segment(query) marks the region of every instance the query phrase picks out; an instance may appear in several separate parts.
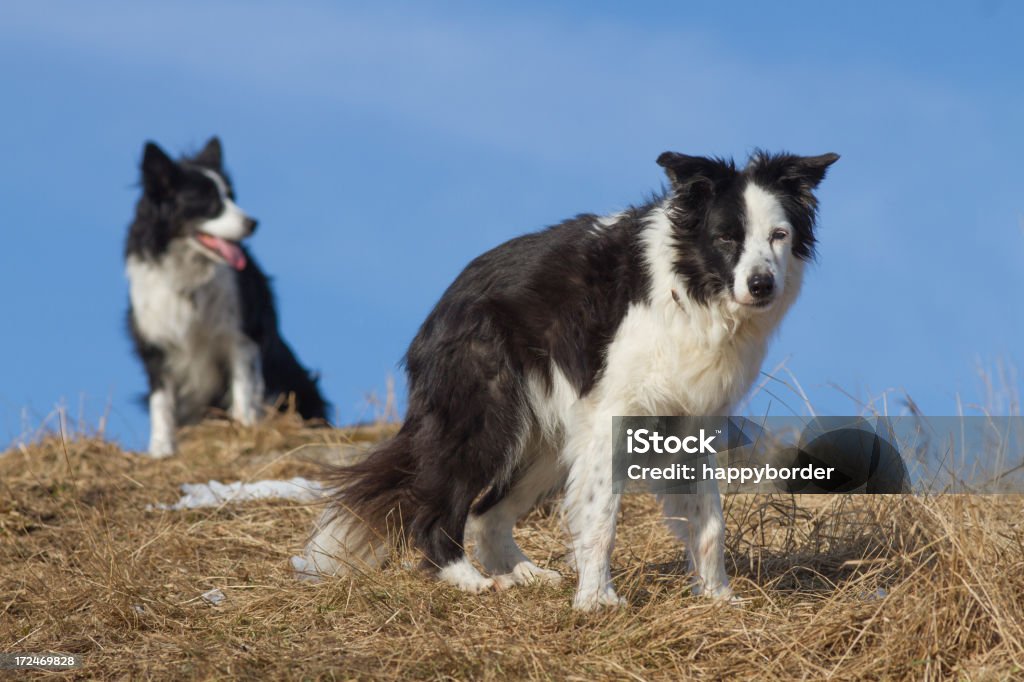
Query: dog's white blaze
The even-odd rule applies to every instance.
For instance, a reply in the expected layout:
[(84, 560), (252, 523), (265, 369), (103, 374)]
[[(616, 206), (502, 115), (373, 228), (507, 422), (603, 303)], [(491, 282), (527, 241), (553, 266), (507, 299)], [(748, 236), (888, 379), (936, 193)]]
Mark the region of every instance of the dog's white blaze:
[(207, 169), (200, 169), (202, 173), (212, 180), (217, 187), (223, 206), (221, 213), (214, 218), (203, 221), (196, 227), (200, 231), (218, 237), (234, 241), (238, 241), (249, 235), (246, 226), (247, 216), (228, 195), (226, 184), (219, 174)]
[[(740, 303), (750, 304), (755, 301), (748, 288), (749, 278), (755, 274), (766, 274), (773, 277), (775, 286), (774, 297), (778, 298), (783, 295), (792, 244), (792, 229), (785, 212), (776, 196), (755, 183), (749, 182), (744, 191), (744, 198), (746, 218), (743, 252), (734, 272), (734, 295)], [(776, 228), (783, 228), (790, 236), (782, 240), (772, 241), (771, 236)]]

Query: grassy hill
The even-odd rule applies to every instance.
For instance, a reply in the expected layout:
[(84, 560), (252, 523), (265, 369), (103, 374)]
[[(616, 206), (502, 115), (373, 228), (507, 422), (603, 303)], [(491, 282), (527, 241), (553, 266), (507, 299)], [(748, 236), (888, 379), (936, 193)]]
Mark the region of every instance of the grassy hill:
[[(140, 678), (210, 679), (237, 676), (260, 678), (542, 679), (821, 678), (1005, 679), (1022, 675), (1024, 660), (1024, 500), (1011, 496), (809, 498), (734, 496), (725, 498), (729, 532), (727, 558), (741, 606), (719, 606), (689, 595), (680, 547), (666, 533), (648, 496), (626, 497), (614, 559), (616, 583), (629, 608), (597, 615), (571, 611), (572, 578), (558, 587), (525, 587), (479, 596), (464, 595), (398, 563), (382, 572), (313, 585), (293, 580), (288, 557), (300, 552), (318, 509), (316, 505), (276, 500), (183, 511), (147, 510), (147, 504), (176, 502), (180, 483), (317, 476), (317, 462), (347, 456), (387, 433), (389, 427), (340, 430), (308, 429), (286, 416), (249, 429), (224, 421), (210, 421), (183, 434), (181, 455), (157, 461), (133, 455), (100, 438), (51, 436), (0, 455), (0, 652), (80, 652), (86, 664), (68, 675), (91, 679)], [(539, 563), (568, 573), (555, 503), (529, 517), (518, 534), (524, 549)], [(217, 606), (200, 597), (215, 588), (226, 596)]]

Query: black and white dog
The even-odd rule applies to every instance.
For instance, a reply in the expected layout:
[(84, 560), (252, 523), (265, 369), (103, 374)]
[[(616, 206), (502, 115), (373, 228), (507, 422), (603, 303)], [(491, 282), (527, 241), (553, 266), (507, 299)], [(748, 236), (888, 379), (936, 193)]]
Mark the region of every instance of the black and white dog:
[(265, 404), (293, 393), (296, 409), (306, 419), (326, 420), (327, 406), (309, 372), (301, 366), (279, 333), (270, 282), (239, 241), (251, 235), (258, 224), (235, 204), (232, 186), (223, 168), (220, 141), (213, 137), (199, 154), (175, 162), (152, 141), (145, 146), (141, 172), (143, 192), (126, 240), (125, 257), (130, 289), (129, 324), (135, 347), (148, 375), (151, 430), (149, 454), (160, 457), (174, 453), (176, 427), (199, 419), (211, 408), (227, 409), (233, 418), (248, 425), (256, 421)]
[[(532, 564), (513, 540), (513, 525), (541, 499), (564, 484), (564, 510), (579, 580), (573, 606), (587, 610), (621, 603), (611, 583), (610, 564), (619, 500), (612, 486), (612, 416), (617, 415), (727, 415), (757, 377), (769, 338), (799, 293), (805, 264), (814, 255), (817, 200), (813, 193), (838, 155), (808, 156), (756, 153), (742, 171), (727, 161), (666, 153), (657, 159), (671, 181), (670, 194), (608, 218), (585, 214), (546, 230), (514, 239), (473, 260), (446, 291), (413, 340), (406, 357), (410, 393), (407, 417), (399, 433), (360, 463), (333, 471), (334, 494), (304, 554), (292, 560), (300, 576), (341, 574), (386, 560), (390, 533), (399, 528), (444, 581), (470, 593), (534, 581), (557, 581), (560, 575)], [(663, 496), (663, 509), (672, 529), (686, 542), (697, 592), (727, 599), (731, 594), (723, 556), (724, 527), (718, 489), (712, 482), (698, 494)], [(472, 540), (486, 577), (465, 556), (464, 539)]]

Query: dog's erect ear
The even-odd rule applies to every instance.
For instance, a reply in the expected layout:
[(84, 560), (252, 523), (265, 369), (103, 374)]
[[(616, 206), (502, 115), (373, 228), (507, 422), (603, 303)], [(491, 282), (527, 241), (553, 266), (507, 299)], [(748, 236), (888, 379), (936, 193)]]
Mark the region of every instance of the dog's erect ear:
[(791, 178), (800, 180), (808, 189), (815, 189), (825, 177), (828, 168), (840, 158), (839, 154), (827, 153), (818, 156), (806, 157), (797, 157), (790, 170)]
[(712, 197), (720, 184), (736, 173), (731, 162), (703, 157), (690, 156), (673, 152), (664, 152), (657, 158), (657, 163), (664, 168), (673, 188), (679, 196), (692, 202)]
[(815, 189), (825, 177), (828, 168), (840, 158), (838, 154), (828, 153), (817, 156), (803, 157), (789, 154), (769, 155), (758, 152), (751, 160), (751, 164), (754, 168), (754, 177), (782, 186), (795, 193), (809, 192)]
[(194, 158), (194, 162), (200, 165), (219, 171), (222, 167), (222, 148), (220, 140), (217, 136), (213, 136), (208, 141), (205, 146)]
[(181, 170), (177, 163), (173, 160), (156, 144), (150, 141), (145, 144), (142, 166), (142, 180), (145, 193), (152, 198), (159, 199), (163, 197), (178, 184), (182, 176)]

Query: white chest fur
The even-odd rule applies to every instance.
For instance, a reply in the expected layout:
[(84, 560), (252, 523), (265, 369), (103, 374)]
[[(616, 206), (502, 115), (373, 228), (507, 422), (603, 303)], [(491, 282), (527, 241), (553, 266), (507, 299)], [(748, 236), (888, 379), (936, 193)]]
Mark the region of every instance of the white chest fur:
[(609, 395), (615, 395), (632, 414), (682, 414), (699, 415), (722, 414), (735, 404), (750, 387), (758, 374), (766, 350), (767, 334), (749, 324), (733, 331), (709, 312), (687, 314), (677, 306), (668, 292), (669, 303), (641, 304), (631, 307), (608, 351), (606, 369), (601, 388)]
[(129, 257), (127, 264), (133, 318), (139, 335), (148, 343), (163, 351), (162, 384), (173, 390), (175, 409), (179, 419), (192, 418), (206, 405), (217, 399), (228, 383), (232, 386), (232, 411), (248, 422), (254, 418), (253, 404), (259, 400), (263, 390), (258, 375), (258, 348), (242, 333), (240, 299), (234, 272), (195, 253), (188, 245), (176, 244), (164, 258), (156, 262)]
[(183, 247), (172, 251), (160, 261), (154, 262), (129, 257), (126, 268), (130, 286), (130, 296), (136, 328), (145, 340), (166, 350), (187, 350), (194, 353), (199, 348), (214, 345), (223, 337), (234, 337), (240, 330), (239, 295), (233, 272), (227, 268), (213, 263)]

